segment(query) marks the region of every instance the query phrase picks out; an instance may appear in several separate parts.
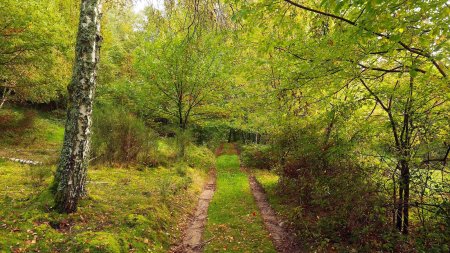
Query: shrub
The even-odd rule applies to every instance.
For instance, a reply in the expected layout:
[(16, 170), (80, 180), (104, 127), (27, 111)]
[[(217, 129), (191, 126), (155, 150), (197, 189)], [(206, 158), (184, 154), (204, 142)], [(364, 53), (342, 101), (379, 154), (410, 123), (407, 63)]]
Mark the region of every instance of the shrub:
[(209, 149), (213, 150), (219, 146), (223, 141), (224, 137), (224, 133), (228, 132), (228, 127), (224, 126), (208, 125), (203, 125), (201, 126), (193, 124), (192, 127), (192, 134), (195, 140), (195, 144), (198, 145), (206, 145)]
[(289, 201), (288, 205), (293, 206), (298, 212), (292, 213), (291, 219), (300, 234), (315, 243), (326, 237), (330, 243), (354, 244), (358, 247), (363, 247), (372, 240), (382, 240), (380, 231), (390, 231), (384, 221), (385, 211), (382, 204), (384, 200), (377, 192), (377, 188), (368, 180), (364, 171), (352, 164), (331, 164), (325, 168), (316, 158), (301, 157), (287, 162), (280, 170), (281, 178), (278, 191)]
[(29, 168), (28, 173), (27, 175), (30, 181), (30, 183), (34, 185), (35, 186), (42, 186), (46, 179), (48, 179), (52, 174), (52, 170), (49, 168), (45, 166), (28, 166)]
[(175, 138), (176, 140), (178, 157), (183, 159), (186, 153), (186, 150), (188, 147), (192, 142), (192, 134), (190, 131), (186, 130), (178, 130), (177, 129)]
[(15, 135), (23, 133), (26, 130), (33, 128), (35, 121), (37, 115), (35, 111), (31, 110), (27, 110), (22, 113), (16, 113), (10, 110), (2, 110), (0, 114), (0, 134), (11, 134)]
[(244, 166), (251, 168), (264, 169), (270, 169), (276, 164), (276, 160), (273, 155), (270, 149), (270, 146), (266, 145), (258, 144), (253, 144), (251, 145), (245, 145), (241, 153), (241, 160)]
[(151, 129), (146, 127), (143, 121), (122, 108), (116, 108), (107, 106), (99, 109), (94, 116), (93, 137), (93, 157), (98, 160), (113, 163), (130, 163), (134, 162), (151, 163), (150, 152), (150, 148), (155, 145), (155, 134)]
[(204, 146), (200, 146), (200, 147), (193, 145), (189, 145), (186, 151), (185, 159), (188, 164), (192, 167), (203, 169), (207, 169), (214, 168), (215, 166), (215, 156), (213, 152), (206, 147)]
[(161, 166), (165, 167), (169, 166), (177, 160), (177, 154), (178, 150), (177, 150), (175, 141), (171, 138), (158, 138), (148, 149), (148, 153), (145, 154), (145, 158), (141, 159), (146, 166), (151, 167), (156, 167)]
[(8, 111), (3, 111), (0, 115), (0, 129), (2, 132), (11, 129), (11, 127), (16, 119), (16, 116), (10, 112)]

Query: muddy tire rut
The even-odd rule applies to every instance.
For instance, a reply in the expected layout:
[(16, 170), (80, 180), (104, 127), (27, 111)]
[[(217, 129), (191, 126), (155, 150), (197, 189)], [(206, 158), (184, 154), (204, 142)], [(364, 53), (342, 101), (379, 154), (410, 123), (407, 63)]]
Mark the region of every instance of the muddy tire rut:
[(203, 247), (206, 246), (202, 236), (207, 222), (207, 216), (209, 204), (213, 197), (215, 191), (216, 185), (216, 175), (215, 171), (211, 171), (209, 177), (208, 181), (204, 187), (199, 199), (196, 210), (189, 225), (185, 230), (181, 244), (174, 248), (170, 250), (170, 252), (177, 253), (199, 253), (203, 252)]
[(277, 251), (283, 253), (297, 253), (304, 252), (298, 244), (297, 244), (295, 239), (291, 232), (286, 228), (282, 226), (282, 222), (275, 212), (271, 207), (267, 199), (263, 188), (262, 187), (253, 175), (249, 175), (249, 181), (252, 192), (263, 219), (264, 224), (266, 228), (269, 232), (274, 245)]

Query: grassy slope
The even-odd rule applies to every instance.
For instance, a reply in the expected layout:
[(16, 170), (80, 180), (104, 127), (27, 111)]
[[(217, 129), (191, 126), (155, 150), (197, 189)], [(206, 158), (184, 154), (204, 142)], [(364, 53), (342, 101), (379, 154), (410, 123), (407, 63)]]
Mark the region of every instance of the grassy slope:
[[(32, 128), (24, 129), (17, 133), (13, 133), (7, 132), (0, 135), (1, 140), (0, 145), (0, 156), (10, 157), (33, 160), (46, 163), (54, 163), (58, 157), (64, 135), (63, 120), (48, 113), (37, 113)], [(15, 108), (16, 109), (2, 109), (0, 112), (0, 117), (4, 114), (14, 115), (19, 119), (24, 116), (24, 110)]]
[[(77, 213), (69, 215), (57, 214), (51, 210), (53, 196), (46, 190), (51, 182), (55, 166), (32, 167), (0, 159), (0, 252), (29, 252), (33, 251), (48, 252), (128, 252), (133, 250), (137, 252), (167, 252), (170, 244), (177, 240), (181, 232), (180, 226), (186, 221), (187, 215), (195, 206), (197, 197), (206, 178), (206, 172), (179, 165), (174, 169), (162, 168), (137, 170), (100, 167), (89, 170), (88, 198), (83, 200)], [(19, 142), (0, 143), (2, 153), (13, 157), (34, 159), (40, 161), (52, 161), (58, 155), (63, 133), (62, 122), (38, 114), (35, 127), (26, 131)], [(21, 152), (17, 153), (18, 148)]]
[(247, 175), (240, 171), (238, 155), (222, 155), (217, 158), (217, 190), (209, 207), (208, 214), (208, 222), (204, 236), (206, 240), (211, 240), (204, 252), (276, 252), (269, 237), (268, 232), (266, 231), (250, 190)]

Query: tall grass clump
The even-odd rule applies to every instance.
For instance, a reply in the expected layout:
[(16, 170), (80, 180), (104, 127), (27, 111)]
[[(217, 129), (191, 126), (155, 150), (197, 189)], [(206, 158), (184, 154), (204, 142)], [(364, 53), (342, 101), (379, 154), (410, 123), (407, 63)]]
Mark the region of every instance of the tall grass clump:
[(93, 150), (92, 159), (97, 161), (108, 162), (111, 164), (117, 163), (121, 164), (140, 163), (151, 163), (150, 150), (157, 145), (155, 141), (156, 134), (149, 128), (145, 124), (143, 120), (128, 112), (123, 107), (103, 106), (96, 111), (94, 118), (92, 146)]

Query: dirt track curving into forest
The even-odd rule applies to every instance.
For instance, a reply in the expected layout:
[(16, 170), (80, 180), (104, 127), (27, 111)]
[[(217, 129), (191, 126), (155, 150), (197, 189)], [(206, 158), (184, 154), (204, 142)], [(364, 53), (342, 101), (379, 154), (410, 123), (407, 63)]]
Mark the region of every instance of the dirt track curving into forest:
[[(300, 246), (296, 242), (294, 235), (287, 228), (283, 227), (281, 221), (269, 204), (264, 190), (253, 175), (248, 174), (248, 181), (253, 197), (260, 212), (264, 225), (261, 230), (267, 229), (274, 246), (277, 252), (284, 253), (297, 253), (304, 252)], [(208, 217), (208, 209), (216, 189), (216, 171), (211, 171), (208, 181), (205, 185), (203, 190), (200, 196), (196, 211), (184, 232), (181, 242), (170, 250), (171, 253), (199, 253), (203, 252), (205, 245), (209, 242), (204, 240), (203, 236)], [(224, 154), (238, 154), (237, 146), (233, 145), (221, 145), (216, 151), (217, 156)], [(250, 172), (241, 167), (241, 172), (246, 173)], [(246, 179), (245, 173), (244, 178)]]

